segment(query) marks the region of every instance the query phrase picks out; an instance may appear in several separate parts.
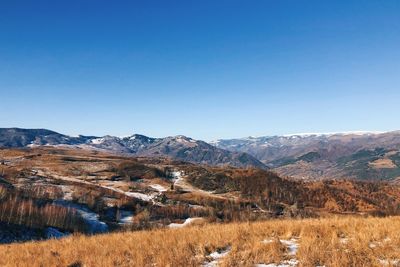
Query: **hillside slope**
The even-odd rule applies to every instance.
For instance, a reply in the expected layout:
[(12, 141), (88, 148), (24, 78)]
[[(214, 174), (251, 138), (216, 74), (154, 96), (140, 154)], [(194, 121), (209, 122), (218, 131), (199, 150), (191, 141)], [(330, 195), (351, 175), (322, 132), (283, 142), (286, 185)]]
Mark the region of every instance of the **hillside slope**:
[(279, 175), (293, 177), (299, 179), (308, 179), (312, 180), (336, 178), (349, 178), (365, 180), (397, 180), (400, 176), (400, 130), (395, 132), (379, 133), (361, 133), (315, 134), (283, 136), (262, 137), (225, 140), (220, 140), (211, 143), (217, 147), (233, 151), (249, 153), (276, 171)]
[(157, 158), (118, 156), (101, 152), (66, 148), (36, 147), (25, 149), (0, 149), (0, 222), (18, 224), (43, 229), (54, 227), (62, 231), (95, 233), (117, 230), (125, 228), (134, 229), (166, 227), (172, 223), (182, 224), (186, 219), (201, 218), (206, 221), (221, 222), (257, 220), (290, 217), (315, 217), (329, 213), (340, 214), (400, 215), (400, 188), (396, 185), (374, 182), (338, 181), (307, 182), (284, 179), (270, 171), (258, 169), (242, 169), (230, 167), (213, 167)]
[(275, 220), (263, 222), (202, 225), (179, 229), (143, 231), (108, 234), (93, 237), (75, 236), (60, 240), (0, 246), (0, 266), (27, 266), (31, 267), (42, 266), (155, 266), (219, 266), (223, 267), (240, 266), (358, 266), (398, 266), (400, 239), (398, 233), (400, 222), (399, 217), (381, 218), (341, 218), (294, 220)]

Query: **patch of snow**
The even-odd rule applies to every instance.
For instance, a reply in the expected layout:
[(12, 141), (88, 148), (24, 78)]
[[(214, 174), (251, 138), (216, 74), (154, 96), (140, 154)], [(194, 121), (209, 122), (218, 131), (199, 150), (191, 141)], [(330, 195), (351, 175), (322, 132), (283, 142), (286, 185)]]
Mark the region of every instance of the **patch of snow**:
[(180, 228), (184, 227), (188, 225), (194, 221), (202, 218), (198, 218), (194, 217), (196, 218), (188, 218), (184, 221), (185, 222), (181, 224), (177, 223), (172, 223), (167, 226), (170, 228)]
[(296, 255), (299, 246), (297, 242), (298, 240), (294, 238), (293, 238), (289, 240), (280, 240), (282, 244), (286, 245), (288, 249), (289, 250), (288, 255), (292, 256)]
[(125, 195), (132, 197), (134, 197), (140, 199), (144, 201), (152, 201), (153, 197), (153, 196), (137, 192), (125, 192)]
[(100, 187), (115, 191), (116, 192), (124, 194), (129, 197), (132, 197), (140, 199), (144, 201), (152, 201), (153, 197), (153, 196), (142, 193), (136, 192), (127, 192), (117, 188), (115, 188), (108, 186), (102, 186)]
[(160, 192), (163, 192), (167, 191), (167, 187), (166, 189), (164, 186), (157, 184), (153, 184), (149, 186), (151, 187), (151, 188), (156, 190)]
[(132, 224), (133, 214), (133, 213), (134, 212), (125, 210), (121, 210), (120, 209), (119, 214), (118, 224), (123, 225), (127, 225)]
[[(296, 255), (297, 251), (299, 246), (297, 242), (298, 242), (298, 239), (294, 238), (293, 238), (289, 240), (280, 239), (280, 242), (286, 246), (287, 246), (288, 250), (289, 250), (288, 255), (292, 255), (290, 256)], [(266, 239), (268, 240), (261, 241), (266, 244), (274, 242), (274, 240), (270, 239)]]
[(78, 138), (82, 136), (83, 135), (77, 134), (74, 135), (74, 134), (71, 135), (66, 135), (68, 136), (62, 138), (66, 139), (73, 138)]
[(28, 148), (35, 148), (41, 146), (39, 145), (38, 145), (33, 142), (32, 143), (27, 145)]
[(275, 240), (271, 239), (266, 239), (268, 240), (263, 240), (262, 243), (267, 244), (271, 243)]
[(126, 192), (122, 190), (108, 186), (104, 186), (100, 185), (100, 187), (114, 191), (120, 193), (125, 194)]
[(212, 253), (207, 256), (210, 260), (203, 263), (202, 267), (217, 267), (222, 258), (226, 257), (230, 252), (231, 248), (232, 247), (228, 247), (222, 250), (218, 250)]
[(214, 146), (218, 146), (218, 144), (222, 141), (220, 140), (213, 140), (208, 142), (209, 144)]
[(197, 209), (204, 208), (204, 206), (198, 205), (189, 204), (189, 207), (192, 208)]
[[(296, 256), (299, 247), (297, 238), (291, 238), (290, 240), (280, 239), (279, 241), (284, 245), (287, 247), (288, 251), (287, 255), (292, 257)], [(283, 261), (278, 264), (273, 263), (267, 264), (258, 264), (255, 266), (260, 267), (289, 267), (296, 266), (300, 263), (299, 262), (296, 258), (292, 258), (292, 259)], [(268, 239), (261, 242), (268, 244), (273, 242), (275, 240), (270, 239)]]
[(391, 239), (386, 237), (382, 242), (380, 241), (376, 241), (370, 242), (368, 246), (369, 246), (369, 248), (373, 249), (379, 246), (382, 246), (384, 242), (385, 243), (390, 242), (391, 240)]
[(400, 259), (379, 259), (378, 261), (384, 266), (398, 266), (400, 263)]
[(177, 185), (183, 181), (183, 171), (173, 171), (171, 174), (171, 175), (173, 178), (174, 185)]
[(181, 137), (179, 137), (175, 140), (180, 143), (183, 143), (188, 142), (186, 140)]
[(71, 186), (62, 185), (58, 186), (60, 187), (63, 193), (63, 200), (72, 201), (73, 199), (72, 195), (73, 191)]
[(176, 136), (175, 139), (177, 142), (182, 143), (186, 143), (190, 142), (192, 143), (196, 143), (196, 141), (194, 139), (180, 135), (178, 136)]
[(83, 218), (83, 219), (89, 227), (89, 233), (99, 233), (108, 231), (108, 227), (107, 224), (99, 220), (99, 215), (91, 210), (85, 206), (78, 204), (62, 200), (56, 200), (53, 204), (73, 209), (75, 209), (77, 214), (81, 217)]
[(178, 179), (182, 177), (183, 173), (183, 171), (175, 171), (171, 172), (172, 179), (173, 178)]
[(142, 200), (142, 201), (151, 202), (156, 205), (161, 206), (164, 204), (159, 203), (154, 200), (154, 198), (161, 194), (161, 192), (150, 194), (146, 194), (138, 192), (127, 192), (117, 188), (115, 188), (108, 186), (100, 186), (100, 187), (115, 191), (116, 192), (126, 195), (126, 196), (136, 198)]
[(297, 266), (299, 263), (299, 261), (295, 259), (291, 259), (289, 260), (285, 260), (282, 262), (278, 264), (273, 263), (269, 264), (257, 264), (254, 266), (259, 267), (290, 267)]
[(98, 144), (96, 145), (101, 144), (106, 140), (104, 138), (95, 138), (97, 139), (92, 139), (91, 142), (93, 144)]

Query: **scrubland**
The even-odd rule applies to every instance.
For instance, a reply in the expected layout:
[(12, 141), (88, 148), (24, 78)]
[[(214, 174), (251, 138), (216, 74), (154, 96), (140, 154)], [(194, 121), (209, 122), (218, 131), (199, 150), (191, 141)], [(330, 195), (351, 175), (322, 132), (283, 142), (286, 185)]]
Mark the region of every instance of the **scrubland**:
[(260, 222), (220, 224), (200, 224), (178, 229), (160, 229), (144, 231), (115, 233), (93, 236), (75, 235), (59, 240), (53, 240), (6, 245), (0, 246), (0, 266), (166, 266), (280, 266), (320, 266), (398, 266), (400, 262), (400, 217), (388, 217), (384, 218), (368, 217), (343, 216), (317, 219), (281, 220), (272, 220)]
[[(201, 166), (164, 159), (119, 157), (94, 151), (82, 151), (54, 148), (41, 148), (24, 150), (0, 149), (0, 221), (40, 229), (52, 227), (75, 234), (61, 239), (0, 245), (0, 266), (205, 266), (257, 266), (261, 267), (320, 266), (400, 266), (400, 217), (394, 216), (400, 214), (400, 189), (397, 185), (383, 182), (363, 182), (348, 180), (336, 180), (311, 182), (295, 181), (267, 170)], [(74, 206), (59, 206), (60, 202), (83, 206), (95, 215), (97, 220), (108, 225), (110, 233), (91, 236), (78, 233), (90, 233), (86, 228), (90, 225)], [(181, 226), (171, 230), (171, 225)]]

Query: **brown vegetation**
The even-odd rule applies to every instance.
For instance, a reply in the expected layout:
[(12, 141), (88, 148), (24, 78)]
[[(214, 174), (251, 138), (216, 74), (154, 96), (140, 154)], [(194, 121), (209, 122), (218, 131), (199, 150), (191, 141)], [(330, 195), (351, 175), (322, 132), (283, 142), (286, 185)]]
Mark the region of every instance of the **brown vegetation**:
[(72, 231), (78, 231), (85, 232), (85, 225), (81, 218), (77, 216), (74, 210), (72, 209), (54, 205), (47, 203), (39, 203), (31, 199), (22, 198), (15, 195), (7, 195), (0, 200), (0, 221), (19, 225), (23, 225), (35, 228), (42, 228), (48, 226), (55, 227)]
[[(252, 221), (276, 218), (297, 218), (318, 217), (327, 213), (344, 214), (367, 214), (383, 216), (400, 214), (400, 187), (380, 182), (363, 182), (339, 180), (335, 181), (305, 182), (282, 178), (273, 172), (251, 168), (243, 169), (228, 167), (214, 167), (202, 166), (160, 158), (134, 158), (112, 155), (99, 152), (75, 149), (41, 147), (32, 149), (17, 150), (13, 149), (0, 149), (1, 162), (0, 167), (0, 185), (25, 200), (43, 204), (37, 206), (41, 209), (54, 200), (65, 197), (65, 187), (70, 192), (68, 201), (85, 205), (90, 209), (100, 215), (101, 220), (107, 223), (111, 229), (122, 228), (118, 225), (119, 209), (132, 213), (132, 227), (123, 228), (140, 229), (162, 227), (172, 222), (181, 222), (189, 217), (202, 217), (211, 222), (229, 222)], [(175, 186), (174, 172), (181, 171), (184, 187)], [(47, 221), (46, 215), (37, 210), (38, 214), (32, 216)], [(158, 185), (164, 188), (162, 192), (156, 190), (150, 185)], [(149, 197), (150, 200), (135, 197), (134, 193)]]
[[(215, 224), (183, 228), (108, 234), (90, 237), (80, 236), (69, 237), (61, 240), (57, 240), (0, 246), (0, 266), (65, 266), (76, 264), (83, 266), (198, 266), (209, 260), (210, 253), (230, 248), (230, 252), (219, 262), (220, 266), (251, 266), (262, 263), (279, 263), (285, 260), (294, 259), (299, 260), (299, 266), (331, 266), (335, 267), (350, 266), (379, 266), (383, 265), (394, 266), (399, 263), (400, 255), (400, 237), (397, 233), (400, 226), (400, 221), (399, 217), (377, 218), (345, 217), (332, 217), (334, 218), (293, 220), (275, 220), (263, 222), (232, 224)], [(287, 240), (293, 238), (297, 239), (298, 249), (297, 253), (291, 255), (282, 240)]]

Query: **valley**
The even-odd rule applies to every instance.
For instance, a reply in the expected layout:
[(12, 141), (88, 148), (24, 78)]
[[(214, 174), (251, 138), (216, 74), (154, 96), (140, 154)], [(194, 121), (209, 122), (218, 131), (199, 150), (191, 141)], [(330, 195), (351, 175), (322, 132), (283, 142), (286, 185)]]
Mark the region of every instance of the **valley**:
[(295, 218), (318, 217), (331, 214), (395, 215), (400, 213), (400, 188), (393, 184), (335, 180), (311, 182), (298, 181), (280, 177), (273, 172), (256, 168), (215, 167), (199, 165), (162, 158), (118, 156), (96, 150), (76, 149), (49, 146), (19, 149), (1, 149), (0, 182), (1, 195), (0, 212), (2, 222), (28, 227), (27, 231), (40, 229), (44, 239), (47, 231), (58, 231), (60, 237), (74, 232), (90, 234), (118, 231), (148, 229), (184, 225), (192, 223), (250, 221), (278, 218)]
[[(400, 264), (394, 228), (400, 215), (400, 187), (397, 179), (392, 177), (398, 170), (397, 136), (392, 138), (393, 145), (377, 148), (382, 143), (358, 146), (337, 154), (331, 152), (336, 150), (318, 150), (312, 145), (305, 146), (295, 137), (292, 142), (300, 142), (302, 148), (295, 153), (288, 148), (281, 148), (286, 152), (269, 162), (264, 160), (263, 167), (236, 164), (236, 153), (253, 153), (255, 158), (260, 156), (251, 151), (235, 151), (239, 146), (210, 149), (199, 141), (181, 136), (164, 139), (157, 146), (157, 154), (148, 147), (137, 153), (106, 148), (107, 138), (83, 138), (84, 143), (68, 143), (64, 136), (59, 142), (59, 135), (35, 135), (31, 137), (25, 133), (12, 139), (3, 137), (0, 152), (0, 238), (0, 252), (12, 256), (0, 259), (1, 266), (25, 266), (26, 257), (37, 254), (37, 248), (52, 252), (32, 261), (31, 266), (95, 266), (99, 259), (107, 266), (159, 266), (309, 266), (341, 266), (344, 262), (353, 266), (396, 266)], [(182, 155), (218, 153), (222, 150), (228, 163), (231, 158), (234, 164), (210, 164), (206, 161), (193, 162), (191, 155), (187, 161)], [(352, 179), (330, 178), (346, 170), (354, 172)], [(372, 170), (386, 176), (380, 179), (368, 176)], [(136, 246), (149, 248), (139, 256)], [(326, 247), (326, 251), (316, 251), (314, 247)], [(142, 136), (140, 142), (153, 143), (146, 138)], [(349, 224), (365, 230), (357, 232)], [(167, 250), (173, 242), (176, 250)], [(287, 153), (291, 154), (291, 158), (280, 158)], [(98, 248), (92, 247), (99, 242), (103, 244)], [(208, 158), (222, 158), (209, 154)], [(334, 148), (343, 151), (339, 144)], [(355, 177), (363, 172), (362, 179)], [(22, 247), (26, 254), (19, 253)], [(136, 135), (131, 141), (139, 139)]]

